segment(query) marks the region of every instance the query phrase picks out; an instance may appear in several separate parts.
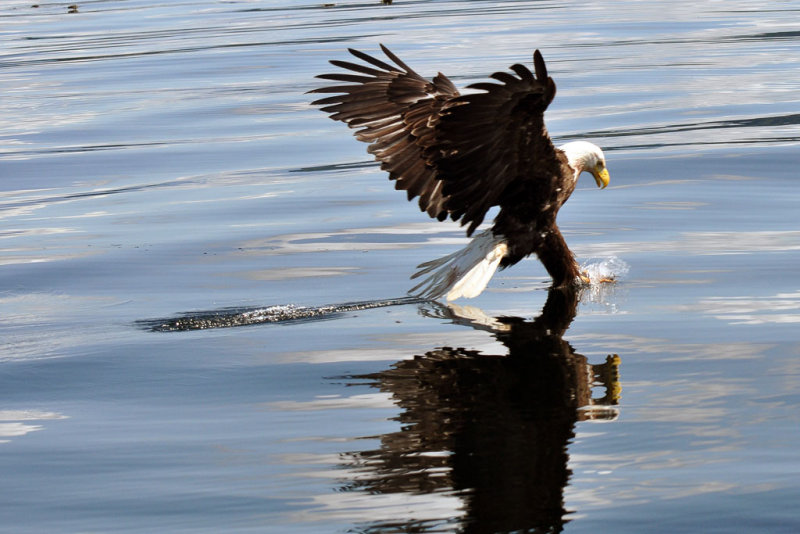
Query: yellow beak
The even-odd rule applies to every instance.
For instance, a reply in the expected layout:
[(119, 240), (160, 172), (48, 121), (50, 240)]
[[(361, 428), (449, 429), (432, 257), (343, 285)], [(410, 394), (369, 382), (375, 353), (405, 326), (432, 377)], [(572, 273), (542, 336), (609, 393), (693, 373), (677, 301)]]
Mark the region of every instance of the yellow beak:
[(601, 169), (596, 169), (591, 172), (596, 182), (598, 187), (602, 189), (608, 186), (610, 180), (610, 176), (608, 171), (605, 167)]

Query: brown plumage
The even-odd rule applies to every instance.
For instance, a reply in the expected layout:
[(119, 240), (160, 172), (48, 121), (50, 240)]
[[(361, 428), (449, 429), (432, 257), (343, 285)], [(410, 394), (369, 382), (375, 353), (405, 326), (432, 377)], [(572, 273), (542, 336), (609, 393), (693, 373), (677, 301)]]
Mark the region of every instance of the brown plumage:
[[(440, 221), (448, 217), (466, 226), (470, 237), (493, 206), (501, 207), (489, 235), (478, 235), (467, 260), (463, 255), (451, 257), (447, 263), (432, 262), (418, 275), (444, 265), (435, 284), (421, 293), (435, 298), (446, 293), (450, 299), (480, 293), (497, 267), (508, 267), (535, 252), (553, 278), (554, 286), (569, 285), (579, 279), (580, 270), (556, 225), (557, 211), (574, 190), (577, 177), (583, 169), (594, 173), (599, 185), (608, 183), (601, 149), (583, 142), (573, 155), (554, 146), (544, 124), (544, 112), (556, 94), (556, 87), (538, 50), (533, 54), (534, 73), (521, 64), (512, 65), (511, 72), (496, 72), (490, 76), (498, 83), (477, 83), (467, 87), (478, 91), (461, 95), (451, 81), (441, 72), (431, 80), (424, 79), (381, 44), (380, 47), (393, 65), (351, 48), (350, 53), (366, 64), (335, 60), (330, 63), (347, 71), (317, 77), (346, 84), (319, 88), (310, 92), (334, 94), (313, 102), (333, 117), (357, 129), (356, 138), (369, 144), (369, 149), (398, 188), (407, 192), (409, 200), (419, 196), (419, 208)], [(496, 259), (480, 288), (455, 295), (451, 290), (477, 266), (491, 251)]]

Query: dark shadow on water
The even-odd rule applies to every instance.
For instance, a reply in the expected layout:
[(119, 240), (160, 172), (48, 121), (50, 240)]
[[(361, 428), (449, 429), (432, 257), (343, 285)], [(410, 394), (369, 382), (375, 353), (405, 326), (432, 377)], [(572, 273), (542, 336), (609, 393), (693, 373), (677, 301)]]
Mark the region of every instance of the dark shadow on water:
[[(396, 521), (357, 525), (352, 531), (373, 533), (404, 532), (437, 532), (456, 521), (457, 531), (471, 533), (508, 532), (561, 532), (569, 517), (562, 496), (571, 474), (567, 447), (574, 437), (575, 423), (591, 419), (615, 420), (619, 395), (619, 358), (615, 353), (599, 364), (592, 365), (563, 338), (576, 313), (580, 296), (575, 292), (551, 290), (540, 317), (530, 320), (514, 317), (488, 317), (476, 309), (425, 303), (422, 313), (491, 332), (507, 349), (506, 354), (487, 354), (463, 348), (441, 347), (392, 365), (390, 369), (375, 374), (346, 377), (354, 385), (368, 385), (390, 394), (402, 412), (398, 417), (402, 430), (380, 436), (381, 448), (344, 454), (344, 463), (358, 475), (344, 484), (340, 490), (379, 494), (441, 494), (458, 496), (463, 501), (463, 517), (420, 521)], [(602, 388), (599, 397), (593, 397), (593, 388)]]

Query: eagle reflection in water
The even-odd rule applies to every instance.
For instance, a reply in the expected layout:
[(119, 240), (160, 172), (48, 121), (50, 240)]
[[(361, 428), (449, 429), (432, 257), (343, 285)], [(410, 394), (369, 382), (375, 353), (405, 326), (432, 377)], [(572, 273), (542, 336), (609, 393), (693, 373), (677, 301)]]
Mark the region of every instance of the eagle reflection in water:
[[(357, 475), (341, 489), (378, 494), (404, 493), (415, 494), (443, 493), (460, 496), (465, 508), (456, 528), (461, 532), (561, 532), (568, 519), (562, 494), (571, 474), (567, 449), (578, 421), (616, 418), (619, 395), (618, 355), (609, 355), (603, 363), (593, 365), (562, 338), (576, 314), (579, 297), (577, 291), (551, 290), (540, 316), (531, 321), (513, 317), (489, 318), (474, 308), (447, 307), (431, 302), (425, 313), (489, 331), (507, 348), (507, 354), (486, 354), (462, 348), (442, 347), (394, 364), (387, 371), (350, 378), (366, 380), (368, 385), (390, 394), (402, 412), (398, 417), (402, 430), (380, 436), (380, 449), (345, 454), (343, 459)], [(446, 517), (438, 521), (417, 520), (384, 522), (362, 525), (363, 532), (439, 532)], [(593, 393), (604, 390), (602, 397), (592, 397)]]

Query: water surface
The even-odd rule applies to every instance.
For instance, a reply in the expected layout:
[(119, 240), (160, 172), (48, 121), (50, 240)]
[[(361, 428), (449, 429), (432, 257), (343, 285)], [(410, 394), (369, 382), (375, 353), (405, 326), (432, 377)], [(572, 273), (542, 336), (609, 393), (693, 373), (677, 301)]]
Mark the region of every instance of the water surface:
[[(68, 14), (67, 4), (11, 1), (0, 7), (0, 347), (0, 531), (23, 532), (792, 532), (799, 531), (800, 308), (797, 158), (800, 135), (800, 60), (799, 7), (792, 2), (623, 2), (343, 1), (332, 6), (310, 1), (92, 1)], [(560, 227), (581, 262), (617, 256), (630, 270), (618, 284), (577, 295), (549, 295), (545, 270), (533, 259), (499, 274), (481, 297), (452, 306), (403, 299), (416, 265), (463, 245), (459, 227), (429, 221), (397, 193), (347, 129), (310, 106), (307, 94), (331, 58), (346, 59), (348, 46), (376, 53), (383, 42), (426, 77), (442, 70), (461, 87), (542, 51), (559, 91), (546, 119), (556, 143), (587, 137), (605, 148), (613, 184), (601, 192), (587, 178), (559, 214)], [(296, 321), (156, 332), (151, 326), (186, 317), (234, 321), (256, 310), (262, 319), (277, 310), (306, 310)]]

